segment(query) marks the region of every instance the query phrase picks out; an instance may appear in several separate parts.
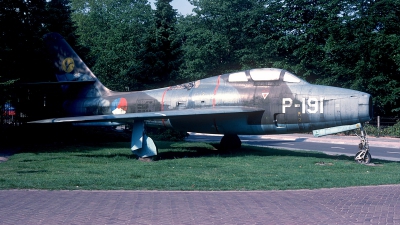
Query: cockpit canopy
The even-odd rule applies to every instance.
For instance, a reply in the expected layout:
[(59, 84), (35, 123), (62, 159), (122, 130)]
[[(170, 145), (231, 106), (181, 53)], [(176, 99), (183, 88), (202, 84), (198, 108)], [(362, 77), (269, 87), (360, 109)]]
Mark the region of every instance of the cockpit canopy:
[(302, 82), (306, 83), (305, 81), (299, 78), (286, 70), (274, 68), (262, 68), (260, 69), (255, 69), (244, 71), (234, 73), (230, 74), (229, 75), (228, 81), (231, 82), (247, 82), (251, 81), (258, 82), (276, 82), (281, 81), (289, 83), (298, 83)]

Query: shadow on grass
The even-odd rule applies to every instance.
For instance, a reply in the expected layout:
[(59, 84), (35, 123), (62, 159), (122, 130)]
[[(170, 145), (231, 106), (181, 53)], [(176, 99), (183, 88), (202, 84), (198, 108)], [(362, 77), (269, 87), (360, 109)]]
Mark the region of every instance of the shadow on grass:
[[(108, 129), (102, 128), (86, 128), (63, 126), (54, 127), (52, 126), (30, 126), (25, 129), (6, 132), (9, 136), (6, 135), (7, 143), (8, 148), (0, 148), (0, 153), (8, 155), (21, 152), (38, 153), (61, 152), (72, 152), (77, 153), (76, 156), (87, 157), (94, 157), (111, 158), (120, 157), (130, 159), (136, 159), (137, 157), (131, 153), (129, 149), (130, 133), (123, 133)], [(298, 151), (249, 146), (243, 146), (240, 150), (224, 151), (217, 150), (220, 144), (213, 144), (199, 143), (192, 145), (188, 144), (186, 145), (176, 146), (176, 142), (170, 142), (156, 141), (160, 150), (158, 155), (154, 160), (169, 160), (181, 158), (210, 157), (232, 157), (255, 156), (265, 157), (272, 156), (312, 157), (322, 159), (332, 159), (354, 161), (353, 157), (341, 155), (335, 156), (317, 152)], [(101, 148), (109, 148), (112, 152), (112, 149), (121, 148), (126, 149), (126, 153), (99, 154), (94, 152)], [(389, 162), (384, 160), (373, 159), (373, 163), (377, 164)], [(286, 142), (281, 140), (279, 143)], [(268, 144), (274, 144), (272, 141)]]
[[(321, 159), (341, 160), (354, 162), (354, 157), (343, 155), (328, 155), (324, 153), (313, 151), (290, 150), (269, 148), (268, 147), (246, 146), (242, 146), (241, 149), (226, 151), (216, 150), (219, 148), (219, 144), (211, 144), (213, 147), (213, 149), (202, 147), (185, 147), (185, 151), (181, 150), (180, 146), (177, 150), (173, 150), (174, 147), (170, 146), (167, 151), (162, 151), (157, 155), (157, 160), (169, 160), (181, 158), (187, 158), (210, 157), (235, 157), (254, 156), (267, 157), (271, 156), (294, 157), (311, 157)], [(391, 161), (382, 160), (378, 159), (374, 159), (371, 161), (375, 164), (381, 164), (386, 163)]]
[(135, 155), (131, 153), (130, 153), (129, 149), (127, 149), (127, 153), (115, 153), (104, 155), (106, 154), (93, 154), (89, 153), (79, 154), (75, 154), (76, 157), (96, 158), (107, 158), (111, 159), (118, 158), (133, 159), (137, 159), (139, 158)]
[(323, 153), (303, 151), (297, 151), (278, 149), (269, 148), (265, 147), (247, 146), (242, 146), (242, 148), (235, 150), (230, 150), (226, 151), (218, 150), (219, 144), (211, 144), (215, 149), (215, 150), (202, 147), (185, 147), (184, 151), (180, 146), (176, 151), (172, 149), (175, 147), (169, 147), (168, 151), (161, 151), (158, 156), (158, 160), (167, 160), (181, 158), (204, 157), (233, 157), (256, 156), (264, 157), (269, 156), (282, 156), (305, 157), (310, 157), (330, 159), (351, 160), (355, 158), (342, 155), (340, 156), (335, 156), (327, 155)]
[(46, 173), (50, 171), (47, 170), (29, 170), (25, 171), (17, 171), (17, 174), (27, 174), (42, 173)]
[[(349, 161), (354, 162), (354, 157), (343, 155), (329, 155), (324, 153), (313, 151), (291, 150), (243, 145), (242, 148), (234, 150), (218, 150), (219, 146), (219, 143), (189, 142), (172, 142), (158, 141), (156, 143), (159, 149), (159, 152), (157, 156), (152, 158), (154, 161), (167, 160), (171, 160), (183, 158), (219, 157), (227, 158), (251, 156), (268, 157), (272, 156), (293, 157), (310, 157), (322, 160), (324, 159)], [(96, 158), (104, 158), (139, 159), (136, 155), (132, 154), (129, 148), (129, 142), (113, 142), (109, 143), (85, 143), (77, 145), (65, 146), (65, 148), (57, 150), (51, 150), (51, 147), (43, 149), (42, 151), (35, 150), (34, 153), (45, 152), (73, 152), (75, 157)], [(376, 159), (372, 159), (372, 163), (377, 164), (383, 164), (391, 161)], [(106, 148), (109, 150), (107, 154), (95, 153), (100, 148)], [(122, 149), (126, 149), (126, 152), (111, 152), (115, 149)]]
[[(124, 132), (117, 132), (113, 129), (108, 127), (75, 127), (68, 124), (27, 124), (17, 127), (3, 127), (0, 131), (0, 135), (2, 138), (2, 142), (0, 146), (0, 154), (12, 154), (20, 152), (28, 152), (32, 153), (39, 152), (63, 151), (65, 150), (64, 146), (70, 146), (75, 145), (77, 146), (90, 144), (93, 145), (106, 145), (110, 142), (115, 142), (130, 141), (130, 133)], [(67, 151), (71, 151), (70, 147)]]

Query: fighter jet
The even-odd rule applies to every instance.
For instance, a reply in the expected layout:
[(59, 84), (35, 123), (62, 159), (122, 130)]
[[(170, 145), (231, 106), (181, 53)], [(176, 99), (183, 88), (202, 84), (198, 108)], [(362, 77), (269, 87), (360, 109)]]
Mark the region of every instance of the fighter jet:
[(103, 85), (68, 44), (62, 36), (56, 33), (49, 33), (44, 38), (54, 63), (56, 77), (67, 97), (62, 105), (68, 117), (39, 120), (31, 123), (70, 123), (80, 126), (114, 126), (126, 124), (132, 125), (131, 151), (141, 158), (157, 156), (157, 148), (153, 140), (145, 134), (145, 126), (152, 126), (170, 127), (180, 131), (217, 134), (223, 134), (220, 144), (221, 148), (230, 149), (238, 148), (242, 145), (238, 135), (262, 135), (307, 132), (313, 131), (315, 136), (320, 136), (350, 130), (358, 129), (360, 133), (360, 150), (355, 157), (356, 162), (369, 163), (371, 159), (367, 137), (363, 126), (365, 122), (371, 120), (372, 112), (372, 99), (370, 95), (363, 92), (335, 87), (316, 85), (311, 84), (284, 69), (270, 68), (259, 68), (219, 75), (174, 86), (157, 89), (132, 92), (113, 92)]

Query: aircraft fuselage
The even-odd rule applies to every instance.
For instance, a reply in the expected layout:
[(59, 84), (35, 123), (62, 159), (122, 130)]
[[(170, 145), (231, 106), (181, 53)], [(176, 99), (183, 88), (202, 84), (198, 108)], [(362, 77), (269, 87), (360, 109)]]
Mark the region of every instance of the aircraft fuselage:
[(67, 100), (63, 105), (70, 116), (110, 115), (149, 112), (160, 112), (172, 110), (203, 109), (210, 109), (222, 107), (254, 107), (263, 109), (263, 113), (217, 115), (207, 115), (196, 118), (190, 117), (182, 117), (163, 120), (145, 120), (149, 126), (168, 126), (178, 130), (205, 133), (254, 135), (295, 132), (307, 132), (317, 129), (365, 122), (370, 120), (372, 115), (372, 102), (369, 94), (353, 90), (327, 86), (315, 85), (310, 84), (288, 72), (280, 69), (255, 69), (234, 73), (221, 75), (179, 85), (159, 89), (133, 92), (110, 92), (106, 95), (99, 95), (94, 91), (87, 90), (82, 98)]
[(369, 162), (371, 158), (369, 152), (369, 145), (362, 124), (372, 118), (372, 102), (370, 94), (347, 89), (326, 86), (312, 85), (283, 69), (269, 68), (254, 69), (216, 76), (179, 85), (152, 90), (133, 92), (113, 92), (102, 84), (60, 34), (54, 33), (44, 35), (44, 40), (49, 50), (49, 54), (53, 61), (54, 72), (66, 98), (63, 106), (66, 112), (66, 117), (45, 119), (31, 122), (32, 123), (71, 123), (78, 126), (115, 126), (121, 124), (131, 124), (132, 128), (131, 145), (131, 151), (140, 158), (157, 156), (157, 148), (153, 140), (145, 134), (145, 126), (161, 126), (172, 127), (180, 131), (224, 134), (220, 144), (220, 149), (235, 149), (240, 148), (241, 142), (238, 135), (257, 135), (283, 133), (306, 132), (313, 131), (314, 135), (319, 136), (360, 128), (361, 138), (359, 146), (360, 150), (356, 155), (355, 159), (360, 162)]

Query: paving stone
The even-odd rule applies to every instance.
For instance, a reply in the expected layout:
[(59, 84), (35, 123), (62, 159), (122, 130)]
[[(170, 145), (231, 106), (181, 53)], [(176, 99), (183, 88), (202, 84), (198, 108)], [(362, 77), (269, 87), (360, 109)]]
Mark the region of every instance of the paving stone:
[(400, 185), (385, 185), (379, 186), (357, 187), (311, 190), (265, 191), (188, 192), (180, 191), (54, 191), (32, 190), (0, 190), (0, 224), (77, 224), (219, 224), (400, 224)]

